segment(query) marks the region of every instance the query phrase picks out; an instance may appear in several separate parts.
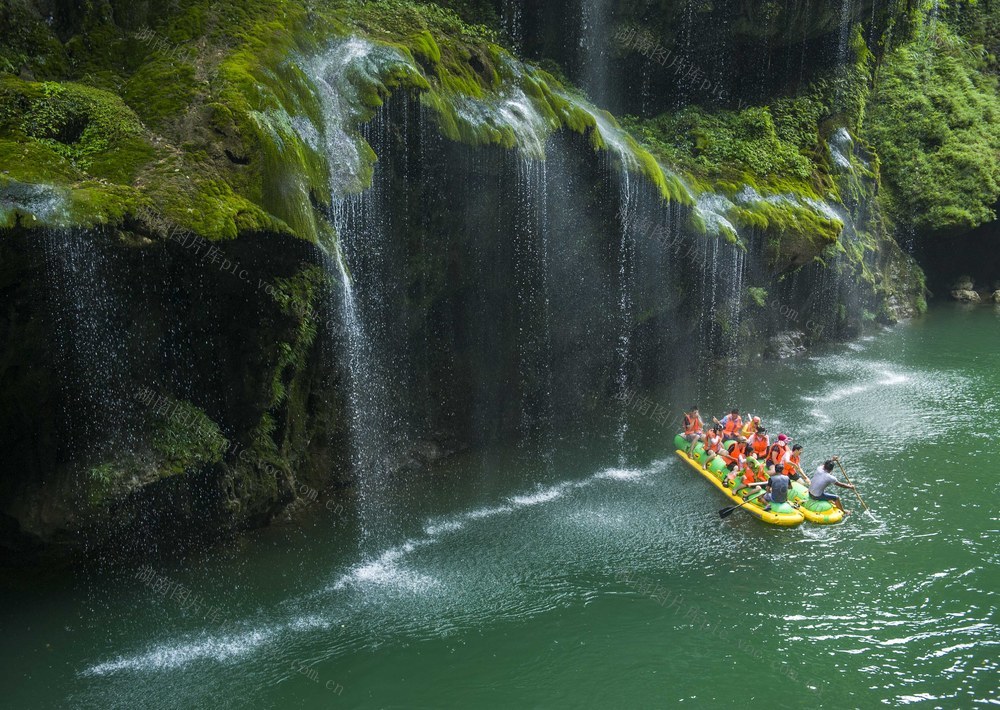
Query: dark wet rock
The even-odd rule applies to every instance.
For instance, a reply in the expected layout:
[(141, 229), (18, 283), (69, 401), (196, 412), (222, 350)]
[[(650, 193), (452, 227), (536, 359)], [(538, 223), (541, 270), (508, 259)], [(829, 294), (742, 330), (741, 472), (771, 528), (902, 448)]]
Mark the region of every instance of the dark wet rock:
[(766, 356), (779, 359), (784, 359), (800, 355), (806, 351), (806, 334), (801, 331), (782, 331), (773, 336), (771, 340), (768, 348), (765, 352)]

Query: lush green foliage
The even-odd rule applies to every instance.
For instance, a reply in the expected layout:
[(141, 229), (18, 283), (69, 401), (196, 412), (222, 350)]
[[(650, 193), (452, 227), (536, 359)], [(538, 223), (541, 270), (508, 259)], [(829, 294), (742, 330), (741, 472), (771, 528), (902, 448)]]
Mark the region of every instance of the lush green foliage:
[(752, 107), (739, 111), (710, 112), (697, 106), (691, 106), (672, 114), (664, 114), (648, 121), (627, 118), (626, 125), (657, 150), (664, 160), (700, 178), (714, 182), (736, 182), (744, 180), (746, 174), (753, 175), (757, 184), (780, 183), (792, 178), (806, 184), (814, 169), (808, 154), (818, 142), (818, 106), (807, 99), (798, 101), (783, 100), (778, 111), (765, 107)]
[(217, 425), (199, 408), (187, 401), (176, 401), (170, 411), (170, 416), (160, 416), (154, 419), (155, 429), (152, 439), (154, 451), (162, 458), (163, 464), (161, 470), (165, 473), (179, 474), (206, 463), (216, 463), (220, 461), (225, 450), (226, 442)]
[(757, 306), (762, 308), (766, 306), (767, 302), (767, 290), (761, 287), (749, 287), (747, 291), (752, 300)]
[(881, 158), (887, 189), (886, 197), (889, 208), (898, 221), (913, 224), (918, 230), (929, 232), (965, 230), (995, 219), (994, 207), (1000, 196), (1000, 103), (997, 77), (987, 72), (987, 58), (981, 46), (971, 44), (954, 33), (944, 21), (936, 21), (921, 29), (916, 38), (891, 52), (879, 74), (874, 104), (866, 129)]

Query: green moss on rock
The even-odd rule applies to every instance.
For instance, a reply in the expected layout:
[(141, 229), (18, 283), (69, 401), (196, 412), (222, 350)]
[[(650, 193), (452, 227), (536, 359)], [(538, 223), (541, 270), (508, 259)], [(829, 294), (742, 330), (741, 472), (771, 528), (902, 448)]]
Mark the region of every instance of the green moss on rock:
[(994, 207), (1000, 198), (1000, 87), (996, 76), (986, 71), (987, 61), (981, 46), (973, 45), (956, 35), (945, 22), (937, 22), (920, 31), (916, 38), (891, 52), (880, 72), (867, 131), (880, 156), (887, 189), (883, 199), (896, 220), (930, 233), (964, 231), (995, 219)]

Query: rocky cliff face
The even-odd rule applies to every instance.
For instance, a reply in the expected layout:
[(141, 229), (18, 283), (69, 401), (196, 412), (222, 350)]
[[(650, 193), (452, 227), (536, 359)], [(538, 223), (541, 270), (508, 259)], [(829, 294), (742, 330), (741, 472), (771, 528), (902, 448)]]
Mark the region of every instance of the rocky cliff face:
[[(614, 400), (624, 389), (669, 381), (678, 361), (732, 359), (756, 348), (781, 353), (823, 339), (852, 337), (869, 321), (889, 322), (923, 308), (923, 273), (897, 243), (892, 211), (881, 203), (882, 168), (865, 124), (877, 58), (868, 48), (896, 17), (886, 9), (858, 28), (872, 8), (853, 2), (846, 17), (806, 2), (770, 17), (769, 4), (743, 3), (739, 10), (585, 6), (572, 25), (592, 43), (594, 19), (612, 13), (618, 46), (555, 42), (551, 30), (572, 13), (560, 3), (450, 3), (466, 19), (434, 3), (191, 2), (157, 8), (105, 1), (82, 5), (5, 2), (0, 11), (16, 30), (0, 48), (0, 370), (4, 468), (0, 480), (0, 539), (11, 560), (46, 552), (208, 537), (266, 523), (289, 505), (365, 494), (391, 471), (423, 467), (450, 451), (493, 438), (540, 440), (587, 417), (618, 427)], [(678, 52), (687, 40), (669, 21), (683, 16), (688, 39), (724, 16), (730, 20), (728, 58), (757, 41), (788, 58), (818, 42), (837, 50), (791, 86), (774, 78), (740, 91), (746, 76), (730, 72), (729, 96), (677, 111), (678, 75), (651, 70), (652, 53), (622, 39), (636, 27), (670, 29), (665, 44)], [(563, 74), (636, 115), (620, 124), (558, 75)], [(637, 94), (607, 91), (614, 75), (640, 81)], [(516, 51), (563, 62), (522, 63)], [(706, 54), (687, 48), (686, 63)]]

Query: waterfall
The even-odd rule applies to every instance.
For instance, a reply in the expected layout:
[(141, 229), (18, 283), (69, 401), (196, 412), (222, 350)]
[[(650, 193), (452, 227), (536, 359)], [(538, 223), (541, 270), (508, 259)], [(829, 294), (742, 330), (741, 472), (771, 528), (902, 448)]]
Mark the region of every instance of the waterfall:
[(115, 291), (118, 281), (114, 276), (112, 258), (100, 247), (98, 235), (92, 232), (75, 233), (58, 230), (45, 230), (41, 239), (57, 343), (58, 375), (64, 395), (63, 410), (66, 451), (73, 457), (94, 458), (106, 446), (130, 449), (136, 444), (130, 428), (133, 408), (123, 385), (123, 378), (130, 372), (124, 313)]
[(525, 445), (530, 442), (542, 447), (543, 457), (551, 464), (553, 453), (554, 422), (552, 380), (551, 296), (549, 290), (549, 242), (547, 174), (545, 161), (525, 157), (517, 160), (518, 212), (514, 257), (515, 280), (519, 305), (518, 322), (519, 369), (521, 377), (521, 444)]
[(734, 377), (740, 362), (740, 329), (746, 267), (746, 250), (738, 244), (726, 249), (729, 255), (730, 267), (727, 275), (726, 296), (728, 307), (727, 321), (729, 329), (726, 333), (725, 352), (726, 371), (725, 386), (726, 396), (730, 401), (734, 398), (738, 388)]
[(406, 387), (400, 372), (406, 370), (402, 348), (391, 348), (391, 333), (406, 316), (390, 309), (397, 285), (383, 278), (396, 262), (399, 245), (390, 238), (394, 232), (389, 205), (390, 194), (376, 174), (369, 185), (363, 185), (367, 168), (366, 148), (380, 154), (387, 146), (389, 130), (385, 106), (359, 129), (362, 113), (351, 78), (367, 71), (375, 75), (384, 63), (396, 61), (396, 57), (371, 44), (353, 38), (335, 47), (308, 66), (324, 110), (323, 140), (330, 169), (332, 202), (330, 216), (338, 242), (326, 247), (329, 257), (323, 260), (330, 282), (340, 284), (330, 295), (340, 303), (332, 302), (330, 312), (340, 314), (341, 328), (332, 327), (329, 331), (337, 336), (328, 351), (346, 384), (346, 401), (352, 470), (358, 481), (362, 535), (366, 538), (384, 530), (387, 520), (375, 518), (385, 507), (379, 504), (387, 471), (393, 468), (399, 442), (412, 433), (405, 428)]
[(536, 218), (539, 225), (542, 305), (543, 309), (544, 361), (545, 365), (543, 383), (545, 390), (544, 404), (545, 408), (544, 415), (547, 425), (545, 433), (545, 448), (543, 453), (547, 466), (551, 470), (554, 465), (555, 450), (554, 411), (553, 373), (552, 300), (550, 277), (551, 267), (550, 262), (551, 254), (548, 198), (548, 174), (546, 161), (537, 161), (534, 163), (537, 172), (536, 183), (538, 187), (538, 200), (536, 204)]
[[(619, 209), (618, 280), (618, 327), (616, 361), (616, 383), (619, 396), (623, 396), (628, 391), (631, 360), (631, 342), (633, 322), (632, 313), (632, 278), (634, 247), (632, 232), (636, 208), (632, 179), (627, 171), (622, 171), (620, 183)], [(628, 429), (627, 408), (623, 405), (620, 409), (618, 429), (619, 463), (624, 466), (626, 457), (625, 443)]]
[(501, 23), (504, 31), (510, 39), (514, 49), (520, 51), (523, 42), (524, 24), (522, 0), (503, 0), (501, 14)]
[(579, 64), (581, 75), (581, 84), (595, 103), (605, 106), (613, 105), (608, 76), (608, 54), (610, 7), (610, 0), (582, 0), (580, 15)]
[(842, 0), (840, 27), (837, 61), (839, 65), (846, 66), (848, 58), (851, 21), (853, 15), (852, 10), (852, 0)]

